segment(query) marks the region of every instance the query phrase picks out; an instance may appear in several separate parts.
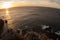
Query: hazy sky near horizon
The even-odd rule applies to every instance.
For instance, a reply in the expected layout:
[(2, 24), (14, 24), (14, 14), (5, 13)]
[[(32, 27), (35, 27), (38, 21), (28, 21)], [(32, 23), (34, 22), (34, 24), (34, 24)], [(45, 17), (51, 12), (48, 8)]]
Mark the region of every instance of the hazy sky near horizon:
[[(26, 5), (30, 6), (28, 5), (32, 6), (36, 6), (35, 5), (39, 6), (43, 5), (41, 6), (47, 6), (51, 7), (60, 8), (60, 0), (0, 0), (0, 5), (1, 3), (0, 7), (4, 2), (13, 2), (11, 3), (15, 5), (13, 6), (19, 6), (20, 4), (20, 6), (22, 5), (25, 6)], [(27, 4), (25, 4), (25, 3), (26, 3)], [(24, 5), (23, 5), (23, 4), (24, 4)]]

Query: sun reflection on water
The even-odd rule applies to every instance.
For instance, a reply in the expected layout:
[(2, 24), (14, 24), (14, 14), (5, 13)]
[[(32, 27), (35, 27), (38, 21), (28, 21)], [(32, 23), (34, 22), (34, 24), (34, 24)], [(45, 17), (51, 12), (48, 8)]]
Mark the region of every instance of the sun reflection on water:
[(7, 8), (6, 13), (6, 18), (7, 20), (11, 19), (11, 17)]
[(6, 11), (6, 15), (9, 15), (9, 11), (7, 9)]
[(8, 30), (10, 28), (14, 29), (13, 20), (11, 17), (10, 13), (8, 9), (6, 9), (6, 13), (5, 18), (8, 22), (7, 26), (8, 24)]

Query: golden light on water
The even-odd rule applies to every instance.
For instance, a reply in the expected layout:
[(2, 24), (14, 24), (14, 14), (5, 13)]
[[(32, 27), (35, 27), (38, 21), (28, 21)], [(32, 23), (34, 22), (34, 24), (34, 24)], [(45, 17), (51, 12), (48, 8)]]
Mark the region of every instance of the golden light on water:
[(6, 11), (6, 15), (9, 15), (9, 11), (7, 9)]
[(11, 17), (10, 13), (8, 9), (6, 9), (6, 13), (5, 18), (8, 22), (8, 29), (12, 28), (13, 30), (14, 28), (13, 19)]
[(12, 6), (11, 2), (5, 2), (2, 4), (2, 8), (8, 8), (12, 7)]
[(10, 10), (6, 9), (6, 18), (7, 20), (11, 19), (11, 17), (9, 13), (9, 11)]

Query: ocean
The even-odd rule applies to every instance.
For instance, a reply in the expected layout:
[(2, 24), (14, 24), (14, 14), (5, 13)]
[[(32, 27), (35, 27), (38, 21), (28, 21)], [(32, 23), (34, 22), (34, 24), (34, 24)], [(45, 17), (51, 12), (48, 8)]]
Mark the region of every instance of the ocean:
[(36, 7), (32, 6), (34, 7), (31, 6), (29, 7), (17, 7), (6, 9), (0, 9), (0, 18), (1, 18), (8, 21), (8, 23), (9, 24), (5, 25), (5, 28), (20, 29), (22, 29), (29, 28), (27, 29), (31, 28), (29, 29), (34, 28), (35, 30), (39, 30), (42, 26), (43, 27), (42, 25), (47, 25), (44, 27), (49, 26), (51, 26), (54, 30), (55, 31), (60, 31), (60, 9), (55, 8), (43, 7)]

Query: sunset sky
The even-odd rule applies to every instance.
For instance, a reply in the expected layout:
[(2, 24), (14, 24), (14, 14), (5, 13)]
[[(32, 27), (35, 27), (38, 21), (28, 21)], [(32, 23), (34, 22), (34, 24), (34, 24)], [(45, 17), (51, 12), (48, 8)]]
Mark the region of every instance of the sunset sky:
[(3, 6), (5, 2), (7, 2), (11, 4), (13, 6), (11, 7), (22, 6), (41, 6), (50, 7), (59, 8), (60, 10), (60, 0), (0, 0), (0, 10), (2, 8), (2, 4)]

